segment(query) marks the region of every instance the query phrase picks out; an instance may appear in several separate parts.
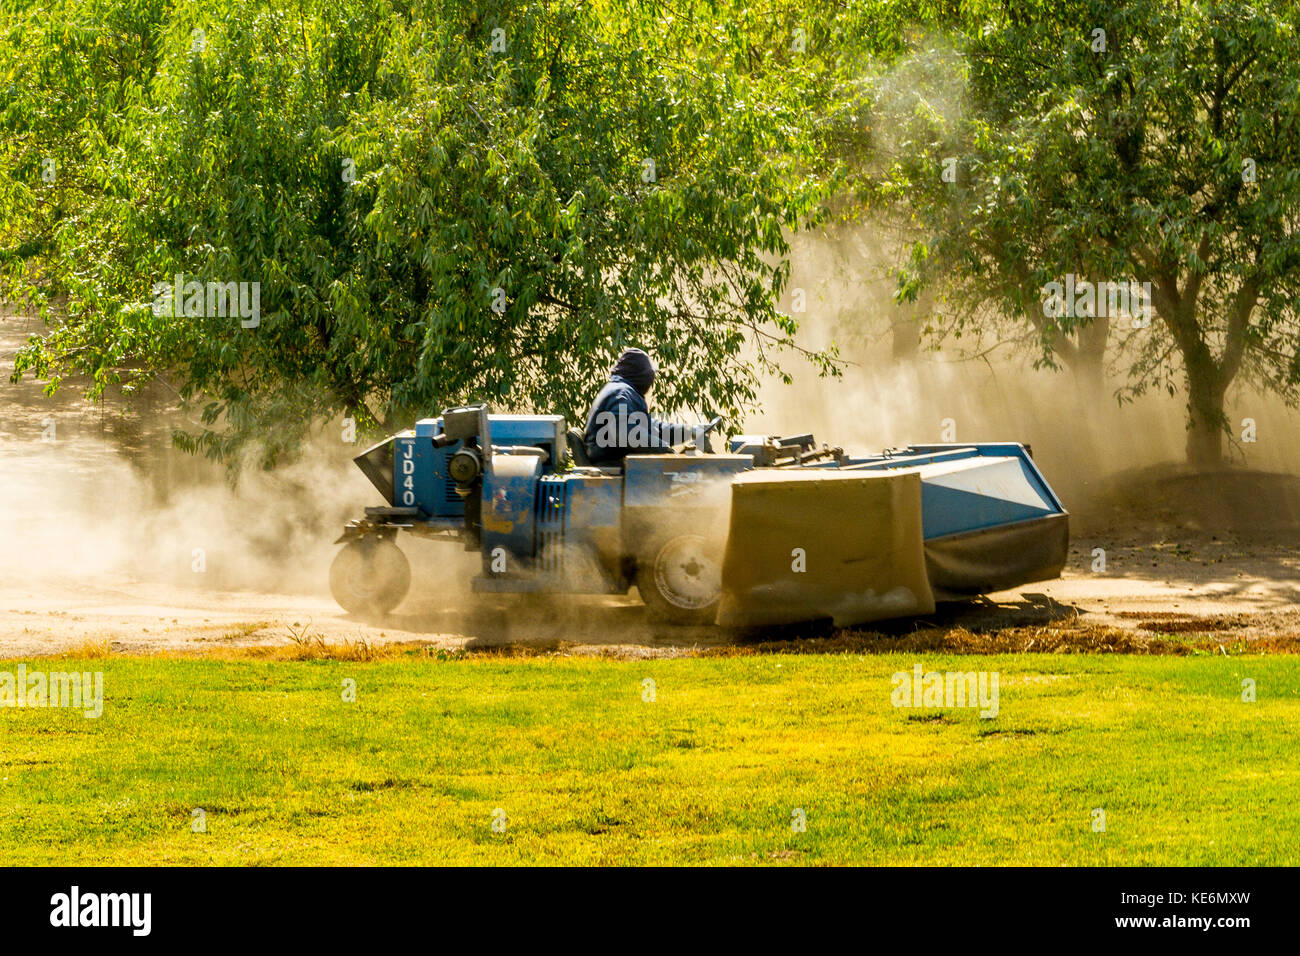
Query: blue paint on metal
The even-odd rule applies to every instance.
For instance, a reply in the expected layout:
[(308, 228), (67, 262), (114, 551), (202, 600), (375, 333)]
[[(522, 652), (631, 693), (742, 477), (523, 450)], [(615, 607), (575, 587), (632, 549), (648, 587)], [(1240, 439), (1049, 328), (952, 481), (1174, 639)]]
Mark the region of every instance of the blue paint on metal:
[(530, 446), (544, 448), (548, 453), (548, 470), (558, 470), (565, 447), (564, 417), (556, 415), (490, 415), (489, 420), (492, 443), (497, 446)]
[[(872, 456), (864, 458), (853, 458), (839, 468), (850, 470), (892, 470), (946, 461), (952, 461), (983, 456), (981, 446), (961, 446), (938, 452), (920, 452), (914, 448), (910, 448), (901, 453), (884, 456)], [(830, 466), (835, 467), (833, 461)]]
[(566, 535), (578, 539), (589, 536), (589, 532), (596, 529), (615, 529), (620, 526), (623, 497), (624, 480), (622, 476), (601, 477), (573, 475), (564, 478), (567, 485), (568, 506), (565, 518)]
[[(595, 539), (603, 531), (616, 543), (621, 517), (623, 477), (540, 473), (539, 459), (529, 459), (539, 464), (531, 473), (532, 542), (523, 541), (528, 532), (518, 522), (525, 504), (525, 475), (491, 476), (491, 500), (501, 501), (497, 493), (505, 488), (509, 500), (517, 501), (519, 509), (494, 508), (484, 523), (484, 575), (471, 582), (474, 591), (521, 592), (612, 593), (620, 588), (599, 569), (600, 548)], [(497, 547), (507, 548), (507, 574), (492, 572), (492, 549)], [(516, 535), (510, 536), (489, 529), (489, 524), (499, 524), (507, 515), (515, 524)], [(532, 571), (522, 575), (510, 573), (512, 569)]]
[(973, 445), (951, 444), (916, 445), (885, 455), (852, 459), (842, 467), (851, 470), (889, 471), (916, 469), (922, 480), (923, 532), (927, 540), (951, 534), (972, 531), (1063, 512), (1064, 508), (1021, 443), (982, 443)]
[(950, 534), (987, 528), (1051, 514), (1051, 510), (1001, 498), (934, 484), (922, 479), (922, 507), (923, 535), (926, 540)]
[(463, 517), (465, 513), (464, 500), (456, 494), (454, 484), (447, 475), (447, 465), (450, 459), (462, 446), (463, 442), (457, 441), (443, 448), (434, 448), (433, 439), (442, 434), (442, 418), (418, 420), (415, 428), (420, 453), (428, 456), (431, 463), (429, 485), (419, 498), (419, 505), (426, 513), (438, 517)]
[(736, 475), (753, 467), (752, 457), (747, 455), (719, 455), (693, 456), (648, 456), (630, 455), (625, 460), (624, 504), (629, 507), (661, 506), (671, 499), (685, 499), (696, 484), (718, 480), (729, 480)]
[(960, 447), (972, 447), (981, 457), (1013, 457), (1019, 460), (1028, 480), (1044, 501), (1048, 503), (1052, 513), (1063, 513), (1065, 508), (1040, 471), (1026, 447), (1019, 443), (1002, 442), (1004, 443), (983, 443), (972, 446), (938, 445), (911, 446), (916, 452), (934, 454)]
[(436, 487), (433, 469), (433, 449), (430, 440), (406, 431), (395, 439), (394, 452), (394, 503), (400, 507), (418, 507), (425, 518), (439, 515), (434, 506)]
[[(416, 424), (409, 451), (413, 465), (403, 464), (402, 458), (409, 452), (399, 443), (409, 440), (399, 436), (395, 464), (395, 485), (398, 505), (418, 506), (424, 515), (432, 517), (464, 517), (465, 504), (447, 473), (448, 461), (464, 444), (458, 441), (442, 448), (434, 448), (433, 439), (444, 432), (441, 417), (420, 420)], [(561, 416), (493, 415), (489, 417), (493, 443), (500, 446), (527, 445), (544, 448), (548, 453), (545, 470), (552, 471), (558, 468), (563, 451), (564, 421)]]
[(535, 552), (536, 514), (536, 494), (543, 463), (541, 459), (529, 456), (509, 456), (499, 455), (483, 477), (482, 530), (482, 546), (485, 569), (490, 569), (493, 549), (504, 548), (507, 553), (507, 572), (520, 570), (510, 566), (509, 555), (531, 557)]

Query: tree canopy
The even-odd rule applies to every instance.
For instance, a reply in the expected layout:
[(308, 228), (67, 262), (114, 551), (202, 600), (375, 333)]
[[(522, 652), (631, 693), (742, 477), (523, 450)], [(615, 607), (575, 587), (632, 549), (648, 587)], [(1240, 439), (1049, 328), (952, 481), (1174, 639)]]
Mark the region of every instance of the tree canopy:
[[(636, 0), (187, 0), (4, 0), (0, 44), (0, 299), (67, 303), (17, 357), (15, 376), (85, 377), (92, 395), (162, 379), (199, 418), (177, 442), (234, 461), (252, 444), (271, 463), (325, 417), (351, 415), (364, 427), (387, 430), (465, 400), (579, 417), (616, 353), (630, 344), (649, 348), (664, 368), (655, 398), (663, 409), (739, 415), (754, 405), (762, 376), (789, 378), (789, 356), (801, 353), (819, 373), (837, 372), (837, 352), (801, 349), (794, 318), (777, 307), (789, 277), (790, 240), (800, 229), (831, 221), (894, 231), (910, 245), (900, 278), (900, 299), (945, 292), (962, 306), (944, 320), (949, 333), (1011, 321), (1029, 331), (1039, 366), (1067, 364), (1099, 383), (1107, 347), (1124, 362), (1122, 398), (1153, 387), (1187, 395), (1190, 460), (1212, 464), (1222, 457), (1225, 391), (1240, 377), (1300, 401), (1296, 298), (1300, 261), (1300, 47), (1297, 5), (1183, 2), (865, 0), (653, 3)], [(1149, 289), (1152, 324), (1101, 308), (1111, 290)], [(255, 283), (259, 310), (254, 321), (223, 306)], [(1058, 288), (1093, 290), (1061, 307)], [(159, 307), (159, 289), (184, 293)]]
[[(10, 101), (4, 115), (3, 296), (64, 293), (68, 315), (19, 354), (17, 374), (89, 376), (92, 393), (163, 376), (202, 414), (202, 427), (177, 435), (182, 444), (229, 460), (251, 439), (262, 442), (268, 462), (300, 439), (307, 423), (341, 413), (384, 428), (471, 398), (511, 408), (581, 413), (616, 353), (632, 343), (650, 347), (665, 370), (655, 398), (665, 407), (737, 414), (754, 403), (757, 378), (794, 346), (795, 322), (775, 306), (788, 275), (787, 236), (824, 213), (826, 199), (846, 178), (837, 157), (867, 135), (850, 108), (854, 90), (840, 82), (839, 10), (799, 25), (797, 4), (776, 4), (764, 17), (727, 4), (689, 0), (674, 7), (617, 0), (465, 3), (454, 0), (308, 0), (296, 5), (250, 0), (174, 4), (153, 0), (94, 0), (90, 4), (17, 5), (4, 40)], [(178, 283), (259, 283), (257, 325), (201, 310), (155, 308), (154, 288)], [(834, 371), (832, 353), (807, 352), (816, 369)]]

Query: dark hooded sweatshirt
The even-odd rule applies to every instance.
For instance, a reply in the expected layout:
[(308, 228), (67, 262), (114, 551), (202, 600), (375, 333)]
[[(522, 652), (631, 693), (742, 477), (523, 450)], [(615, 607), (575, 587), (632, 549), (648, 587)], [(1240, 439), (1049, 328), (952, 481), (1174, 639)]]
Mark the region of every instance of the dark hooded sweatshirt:
[(584, 434), (584, 442), (588, 457), (593, 464), (617, 464), (628, 454), (652, 454), (672, 451), (666, 440), (673, 426), (650, 418), (645, 395), (653, 383), (656, 371), (648, 355), (640, 349), (627, 349), (611, 370), (610, 380), (598, 394), (589, 413)]

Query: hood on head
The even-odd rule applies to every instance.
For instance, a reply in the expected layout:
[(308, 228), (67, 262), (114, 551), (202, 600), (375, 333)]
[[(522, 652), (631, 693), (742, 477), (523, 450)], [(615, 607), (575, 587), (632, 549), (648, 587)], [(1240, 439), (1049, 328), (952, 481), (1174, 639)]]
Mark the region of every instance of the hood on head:
[(611, 370), (611, 376), (617, 376), (627, 382), (643, 395), (647, 393), (653, 384), (656, 374), (654, 363), (646, 352), (639, 348), (629, 348), (623, 352)]

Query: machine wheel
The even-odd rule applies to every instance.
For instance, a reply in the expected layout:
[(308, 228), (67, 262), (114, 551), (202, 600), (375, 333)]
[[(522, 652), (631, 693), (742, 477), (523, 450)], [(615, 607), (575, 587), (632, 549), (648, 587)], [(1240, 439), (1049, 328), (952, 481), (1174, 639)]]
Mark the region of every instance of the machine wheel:
[(652, 619), (687, 625), (713, 624), (721, 593), (721, 559), (716, 547), (711, 546), (704, 536), (691, 533), (680, 533), (660, 539), (647, 550), (644, 558), (638, 562), (636, 581), (638, 589)]
[(407, 594), (410, 584), (410, 566), (406, 557), (393, 541), (388, 539), (378, 540), (362, 538), (348, 543), (336, 557), (330, 570), (330, 586), (333, 597), (344, 610), (354, 614), (383, 614), (395, 608)]

